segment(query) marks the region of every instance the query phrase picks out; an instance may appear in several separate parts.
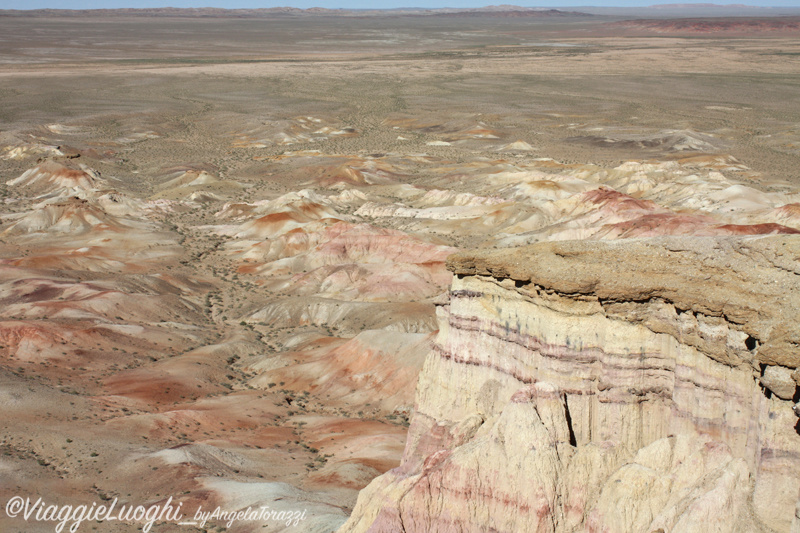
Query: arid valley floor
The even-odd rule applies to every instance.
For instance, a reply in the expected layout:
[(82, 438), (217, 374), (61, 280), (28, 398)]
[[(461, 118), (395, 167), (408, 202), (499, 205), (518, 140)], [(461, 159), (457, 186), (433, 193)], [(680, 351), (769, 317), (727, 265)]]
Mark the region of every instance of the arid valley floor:
[[(800, 440), (791, 408), (798, 400), (796, 389), (778, 391), (792, 371), (799, 384), (796, 321), (798, 297), (800, 206), (800, 28), (797, 17), (628, 21), (619, 16), (566, 14), (342, 15), (286, 13), (251, 17), (0, 13), (0, 500), (38, 496), (52, 504), (154, 504), (172, 496), (190, 514), (197, 508), (307, 510), (305, 521), (289, 527), (282, 521), (155, 525), (151, 531), (337, 531), (353, 512), (359, 490), (400, 463), (414, 412), (418, 378), (440, 328), (437, 315), (455, 279), (469, 298), (477, 289), (472, 274), (528, 283), (540, 274), (500, 275), (491, 263), (445, 263), (455, 252), (498, 250), (565, 240), (620, 243), (664, 236), (691, 236), (726, 243), (763, 235), (785, 240), (786, 261), (754, 282), (751, 317), (768, 315), (796, 354), (765, 359), (772, 337), (748, 329), (755, 318), (732, 319), (747, 353), (716, 357), (768, 392), (758, 395), (776, 445), (741, 445), (758, 457), (750, 472), (779, 460), (769, 484), (750, 482), (742, 531), (791, 531), (800, 483)], [(0, 532), (53, 531), (54, 524), (0, 515)], [(608, 531), (588, 515), (537, 531)], [(715, 277), (704, 287), (685, 264), (692, 302), (714, 301)], [(141, 531), (142, 524), (105, 521), (82, 524), (84, 531)], [(638, 251), (618, 256), (669, 272), (673, 264)], [(737, 269), (741, 255), (713, 259), (722, 277)], [(638, 447), (676, 432), (640, 430)], [(654, 518), (633, 520), (618, 531), (649, 531)], [(410, 531), (473, 531), (420, 522)], [(603, 272), (639, 280), (620, 265)], [(348, 523), (346, 531), (366, 531), (365, 524)], [(726, 431), (705, 432), (726, 441)], [(634, 316), (629, 305), (615, 316)], [(417, 401), (434, 402), (424, 391)]]

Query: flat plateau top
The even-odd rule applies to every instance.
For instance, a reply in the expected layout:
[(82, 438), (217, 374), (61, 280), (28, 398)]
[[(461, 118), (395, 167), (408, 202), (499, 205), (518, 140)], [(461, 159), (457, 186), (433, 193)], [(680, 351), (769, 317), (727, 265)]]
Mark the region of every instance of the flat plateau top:
[(485, 251), (467, 251), (449, 256), (446, 266), (458, 276), (486, 276), (511, 279), (565, 295), (588, 296), (611, 302), (642, 302), (659, 299), (672, 303), (676, 309), (722, 318), (736, 325), (759, 342), (757, 358), (761, 362), (797, 368), (800, 362), (800, 237), (778, 235), (762, 237), (672, 237), (610, 241), (575, 241), (543, 242), (519, 248)]

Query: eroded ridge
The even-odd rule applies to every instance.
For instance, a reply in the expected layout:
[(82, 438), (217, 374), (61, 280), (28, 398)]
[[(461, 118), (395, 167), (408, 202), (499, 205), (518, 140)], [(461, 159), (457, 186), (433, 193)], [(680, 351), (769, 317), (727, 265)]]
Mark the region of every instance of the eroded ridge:
[(797, 269), (800, 241), (792, 236), (634, 239), (622, 242), (564, 241), (500, 251), (462, 252), (447, 259), (454, 277), (449, 300), (438, 307), (439, 333), (419, 378), (415, 413), (401, 466), (376, 479), (361, 495), (353, 515), (340, 531), (617, 531), (692, 531), (700, 527), (723, 531), (788, 531), (799, 524), (795, 512), (800, 486), (800, 437), (795, 409), (800, 381), (797, 322), (800, 305), (800, 280)]

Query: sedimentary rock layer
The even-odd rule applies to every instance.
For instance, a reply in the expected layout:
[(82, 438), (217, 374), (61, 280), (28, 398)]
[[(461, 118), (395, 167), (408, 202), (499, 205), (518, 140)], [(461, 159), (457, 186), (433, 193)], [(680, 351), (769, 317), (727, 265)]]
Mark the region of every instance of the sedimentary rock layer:
[(617, 532), (686, 531), (791, 531), (800, 485), (800, 436), (793, 408), (798, 399), (798, 314), (800, 310), (800, 239), (786, 235), (755, 238), (667, 238), (606, 242), (551, 242), (513, 250), (458, 253), (447, 264), (455, 275), (448, 302), (438, 308), (440, 332), (420, 376), (414, 414), (402, 465), (377, 479), (364, 490), (343, 532), (436, 531), (598, 531)]

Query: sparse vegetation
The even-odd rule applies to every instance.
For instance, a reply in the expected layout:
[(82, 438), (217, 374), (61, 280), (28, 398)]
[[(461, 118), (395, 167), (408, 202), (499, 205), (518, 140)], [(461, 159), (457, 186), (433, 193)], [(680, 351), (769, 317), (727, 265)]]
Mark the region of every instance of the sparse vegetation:
[[(589, 36), (595, 17), (559, 21), (557, 28), (533, 19), (488, 22), (477, 17), (445, 17), (430, 25), (408, 16), (385, 21), (387, 39), (367, 38), (369, 21), (359, 18), (363, 31), (349, 32), (347, 22), (298, 17), (258, 21), (205, 17), (208, 34), (196, 30), (198, 22), (174, 17), (112, 19), (60, 25), (57, 38), (32, 15), (2, 18), (4, 71), (0, 78), (2, 251), (6, 266), (0, 362), (8, 372), (7, 397), (13, 404), (3, 428), (2, 454), (20, 480), (49, 486), (62, 476), (110, 501), (114, 484), (127, 487), (129, 501), (151, 501), (156, 493), (193, 495), (198, 478), (308, 482), (335, 473), (340, 462), (373, 462), (355, 454), (363, 435), (379, 435), (396, 464), (409, 422), (416, 372), (428, 350), (422, 339), (437, 328), (434, 302), (451, 281), (441, 262), (453, 248), (505, 247), (551, 235), (526, 235), (543, 225), (559, 227), (550, 213), (566, 194), (558, 182), (589, 190), (631, 158), (685, 166), (698, 182), (710, 171), (789, 198), (796, 187), (800, 139), (794, 89), (798, 40), (775, 35), (739, 41), (708, 35), (701, 40), (713, 55), (696, 54), (698, 39)], [(40, 164), (67, 169), (59, 179), (78, 176), (90, 182), (53, 190), (55, 180), (5, 185)], [(709, 152), (669, 149), (659, 133), (679, 129), (719, 139)], [(731, 154), (736, 164), (701, 158)], [(648, 49), (659, 52), (659, 62), (646, 59)]]

